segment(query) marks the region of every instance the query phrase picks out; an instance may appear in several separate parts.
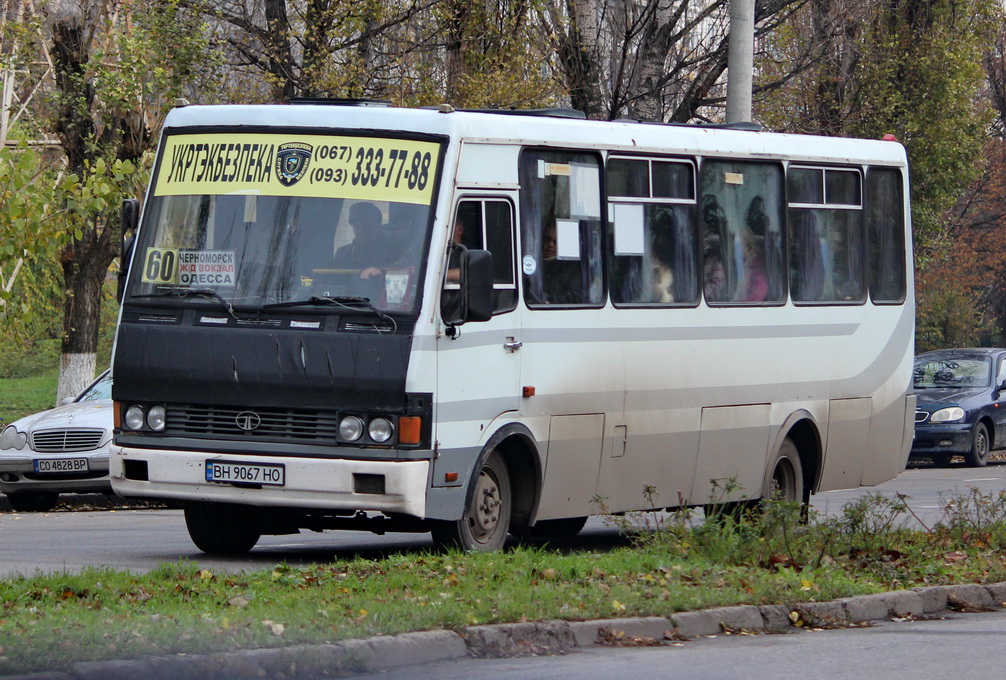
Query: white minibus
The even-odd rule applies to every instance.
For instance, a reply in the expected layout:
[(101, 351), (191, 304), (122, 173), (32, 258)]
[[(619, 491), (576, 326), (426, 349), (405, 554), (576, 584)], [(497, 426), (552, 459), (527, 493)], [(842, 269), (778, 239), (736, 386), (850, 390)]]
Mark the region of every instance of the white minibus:
[(244, 553), (264, 535), (330, 529), (431, 532), (436, 543), (468, 550), (497, 550), (508, 536), (574, 535), (592, 513), (744, 503), (774, 495), (802, 502), (818, 491), (879, 484), (904, 469), (913, 434), (912, 370), (914, 313), (906, 156), (898, 142), (799, 136), (725, 127), (591, 121), (570, 110), (462, 111), (451, 108), (401, 109), (370, 101), (304, 101), (287, 105), (179, 107), (167, 116), (142, 214), (133, 200), (124, 204), (123, 228), (136, 231), (125, 248), (121, 312), (113, 358), (116, 423), (111, 463), (112, 487), (122, 496), (159, 498), (183, 505), (190, 536), (203, 552)]

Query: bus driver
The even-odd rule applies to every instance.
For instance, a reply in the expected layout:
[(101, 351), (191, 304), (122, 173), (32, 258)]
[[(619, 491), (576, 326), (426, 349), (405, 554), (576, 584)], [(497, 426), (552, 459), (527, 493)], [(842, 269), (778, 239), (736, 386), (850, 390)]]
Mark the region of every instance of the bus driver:
[(381, 275), (383, 269), (389, 265), (393, 252), (393, 244), (382, 228), (383, 217), (380, 209), (368, 202), (357, 202), (350, 207), (348, 221), (354, 232), (354, 238), (352, 242), (339, 248), (334, 255), (333, 267), (343, 269), (360, 269), (360, 279), (366, 279)]

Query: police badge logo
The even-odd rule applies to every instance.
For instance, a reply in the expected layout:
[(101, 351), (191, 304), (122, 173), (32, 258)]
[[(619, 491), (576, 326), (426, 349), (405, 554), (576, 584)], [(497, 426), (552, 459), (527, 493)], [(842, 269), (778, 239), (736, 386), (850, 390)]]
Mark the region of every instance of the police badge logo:
[(295, 184), (306, 174), (312, 154), (313, 146), (308, 144), (297, 142), (291, 142), (280, 145), (277, 152), (276, 166), (278, 179), (282, 185), (289, 187)]

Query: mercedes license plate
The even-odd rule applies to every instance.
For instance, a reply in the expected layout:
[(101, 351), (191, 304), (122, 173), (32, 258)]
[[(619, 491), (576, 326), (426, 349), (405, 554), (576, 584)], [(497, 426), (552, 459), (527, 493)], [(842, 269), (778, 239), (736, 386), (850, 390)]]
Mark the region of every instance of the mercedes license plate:
[(216, 460), (207, 460), (205, 466), (205, 479), (209, 482), (215, 482), (281, 486), (285, 485), (285, 467), (281, 465), (275, 465), (241, 462), (224, 462)]
[(89, 463), (87, 458), (60, 458), (56, 459), (33, 459), (34, 469), (36, 473), (72, 473), (87, 472), (89, 469)]

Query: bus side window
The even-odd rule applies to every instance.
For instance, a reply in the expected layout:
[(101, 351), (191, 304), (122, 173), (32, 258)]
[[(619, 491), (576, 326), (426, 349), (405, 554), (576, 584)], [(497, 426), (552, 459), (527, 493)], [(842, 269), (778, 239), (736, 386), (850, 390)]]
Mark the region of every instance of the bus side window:
[(776, 163), (708, 160), (703, 162), (701, 172), (702, 195), (700, 212), (704, 230), (703, 267), (705, 300), (712, 304), (783, 303), (786, 295), (785, 261), (783, 255), (784, 199), (782, 166)]
[(667, 305), (696, 303), (699, 295), (697, 256), (698, 243), (695, 218), (694, 165), (690, 162), (654, 160), (634, 158), (611, 158), (608, 163), (606, 173), (610, 205), (609, 214), (612, 221), (610, 291), (613, 303), (617, 305), (638, 304)]
[(788, 190), (791, 260), (791, 295), (794, 302), (861, 303), (866, 299), (865, 247), (863, 227), (861, 176), (858, 170), (849, 169), (790, 166), (788, 174)]
[[(452, 244), (460, 244), (469, 249), (487, 249), (493, 256), (494, 284), (494, 312), (511, 311), (516, 305), (516, 285), (514, 271), (514, 260), (513, 211), (509, 201), (492, 199), (462, 200), (456, 210), (451, 237)], [(459, 251), (448, 248), (444, 288), (441, 298), (441, 310), (444, 320), (450, 319), (457, 306), (459, 275), (458, 261)]]
[(560, 151), (524, 150), (519, 165), (522, 244), (521, 268), (523, 275), (525, 301), (532, 307), (560, 305), (600, 306), (604, 301), (602, 262), (600, 163), (596, 154)]
[(516, 307), (517, 296), (515, 270), (514, 235), (514, 223), (512, 206), (508, 201), (492, 200), (484, 202), (485, 228), (484, 240), (486, 249), (493, 254), (494, 285), (494, 312), (511, 311)]
[(875, 302), (902, 303), (906, 298), (906, 264), (904, 202), (902, 176), (900, 171), (896, 169), (870, 167), (866, 176), (866, 214), (869, 241), (870, 291), (871, 297)]

